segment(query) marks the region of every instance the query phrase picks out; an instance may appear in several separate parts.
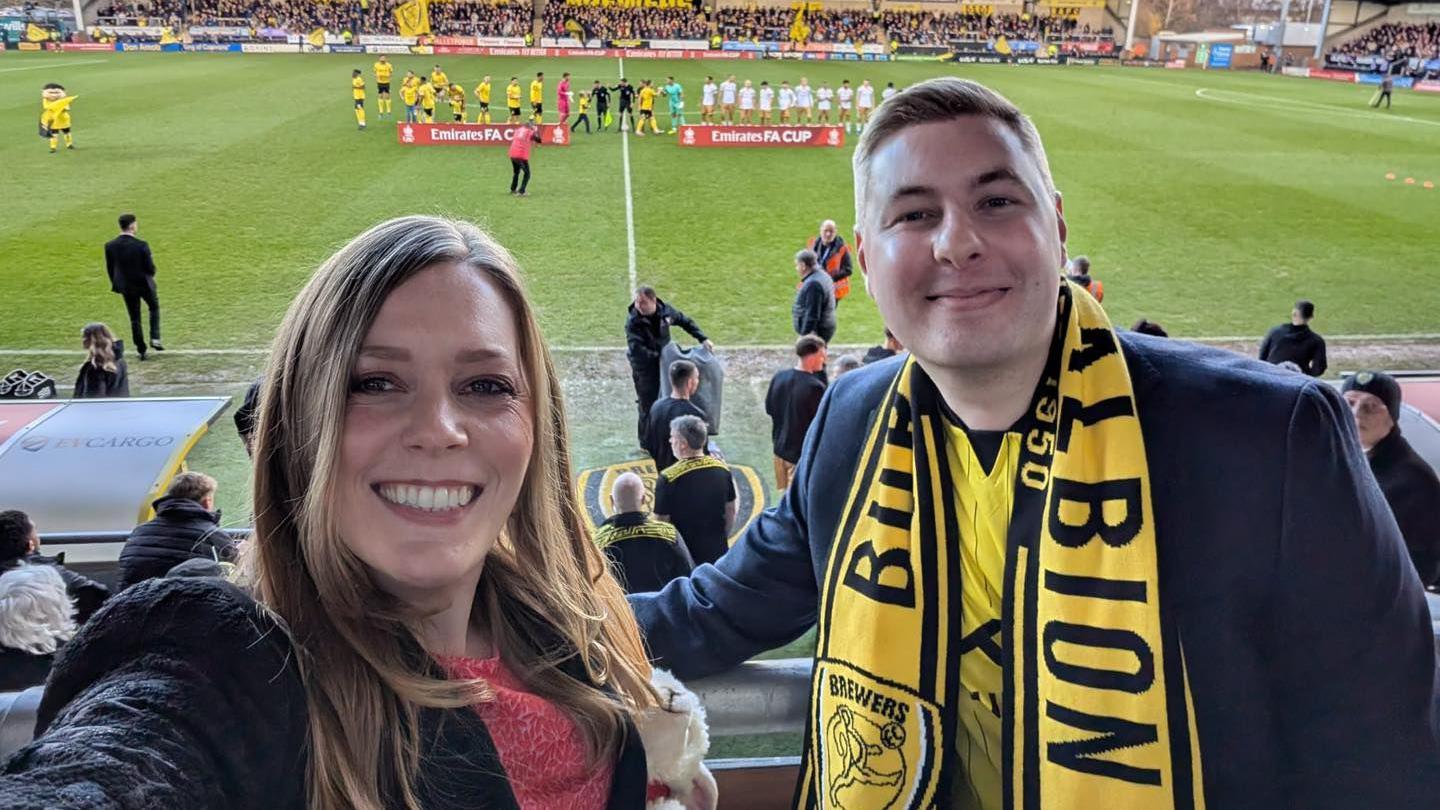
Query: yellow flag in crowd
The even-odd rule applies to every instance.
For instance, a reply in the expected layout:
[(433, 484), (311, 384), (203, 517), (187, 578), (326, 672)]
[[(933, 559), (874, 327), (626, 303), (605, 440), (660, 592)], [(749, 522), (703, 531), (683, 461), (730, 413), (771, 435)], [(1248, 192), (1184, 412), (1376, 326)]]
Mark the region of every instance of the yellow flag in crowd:
[(181, 41), (174, 33), (173, 29), (170, 27), (163, 27), (159, 44), (164, 45), (179, 43)]
[(324, 28), (316, 28), (308, 35), (307, 42), (316, 49), (324, 48), (326, 32)]
[(800, 43), (808, 40), (810, 33), (810, 28), (805, 21), (805, 7), (802, 5), (797, 11), (789, 32), (789, 39), (793, 42)]
[(50, 38), (47, 30), (39, 26), (31, 23), (26, 26), (26, 40), (30, 42), (43, 42)]
[(400, 36), (418, 36), (430, 34), (431, 30), (428, 9), (428, 0), (409, 0), (396, 6), (394, 15)]
[(994, 48), (996, 52), (1002, 55), (1010, 55), (1012, 52), (1012, 48), (1006, 37), (1003, 35), (996, 40)]

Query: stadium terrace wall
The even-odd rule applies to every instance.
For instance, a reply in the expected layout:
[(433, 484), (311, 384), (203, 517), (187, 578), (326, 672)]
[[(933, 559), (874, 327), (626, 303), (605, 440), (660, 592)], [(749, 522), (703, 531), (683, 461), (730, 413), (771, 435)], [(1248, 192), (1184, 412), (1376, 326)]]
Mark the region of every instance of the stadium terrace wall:
[[(1283, 74), (1291, 77), (1315, 79), (1367, 85), (1379, 85), (1383, 79), (1383, 75), (1379, 73), (1300, 67), (1287, 67), (1282, 70)], [(1392, 77), (1395, 89), (1412, 89), (1419, 92), (1440, 93), (1440, 81), (1432, 80), (1417, 80), (1407, 76)]]

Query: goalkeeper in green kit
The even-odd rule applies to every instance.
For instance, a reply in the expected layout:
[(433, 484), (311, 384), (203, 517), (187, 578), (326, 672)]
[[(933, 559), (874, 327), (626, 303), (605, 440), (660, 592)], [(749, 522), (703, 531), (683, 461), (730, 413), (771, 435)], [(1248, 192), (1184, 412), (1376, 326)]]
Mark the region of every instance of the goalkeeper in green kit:
[(667, 134), (675, 134), (678, 126), (685, 126), (684, 110), (683, 89), (678, 83), (673, 76), (668, 76), (666, 85), (661, 89), (669, 103), (670, 127)]

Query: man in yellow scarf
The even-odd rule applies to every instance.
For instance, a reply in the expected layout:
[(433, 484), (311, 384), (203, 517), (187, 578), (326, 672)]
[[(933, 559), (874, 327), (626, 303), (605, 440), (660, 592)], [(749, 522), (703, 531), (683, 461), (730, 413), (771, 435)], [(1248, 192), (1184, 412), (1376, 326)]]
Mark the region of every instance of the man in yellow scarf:
[(878, 108), (854, 152), (857, 260), (882, 317), (909, 353), (846, 375), (829, 390), (809, 432), (789, 491), (717, 563), (632, 602), (655, 656), (684, 679), (723, 670), (817, 627), (817, 649), (797, 805), (802, 808), (960, 808), (970, 810), (1197, 810), (1205, 808), (1396, 808), (1429, 806), (1440, 793), (1434, 641), (1420, 585), (1335, 390), (1226, 352), (1120, 332), (1086, 291), (1062, 279), (1068, 225), (1037, 130), (1011, 102), (973, 81), (943, 77), (911, 86)]

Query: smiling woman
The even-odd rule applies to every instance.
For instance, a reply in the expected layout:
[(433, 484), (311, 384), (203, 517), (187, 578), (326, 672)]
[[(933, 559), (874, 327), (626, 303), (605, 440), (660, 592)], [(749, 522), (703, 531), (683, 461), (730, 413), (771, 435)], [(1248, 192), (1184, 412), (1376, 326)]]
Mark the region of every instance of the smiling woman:
[[(190, 806), (245, 808), (640, 808), (646, 800), (646, 762), (634, 720), (657, 702), (633, 616), (586, 530), (574, 492), (560, 388), (512, 256), (489, 236), (469, 223), (413, 216), (383, 223), (362, 234), (325, 262), (294, 301), (280, 329), (263, 381), (254, 457), (255, 533), (246, 552), (250, 594), (213, 580), (162, 580), (132, 588), (78, 637), (52, 679), (38, 725), (43, 739), (10, 762), (0, 788), (7, 807)], [(92, 761), (75, 753), (98, 727), (131, 755)], [(100, 785), (106, 801), (65, 790), (82, 781)], [(126, 669), (139, 660), (144, 682)], [(138, 718), (121, 706), (145, 705)]]

